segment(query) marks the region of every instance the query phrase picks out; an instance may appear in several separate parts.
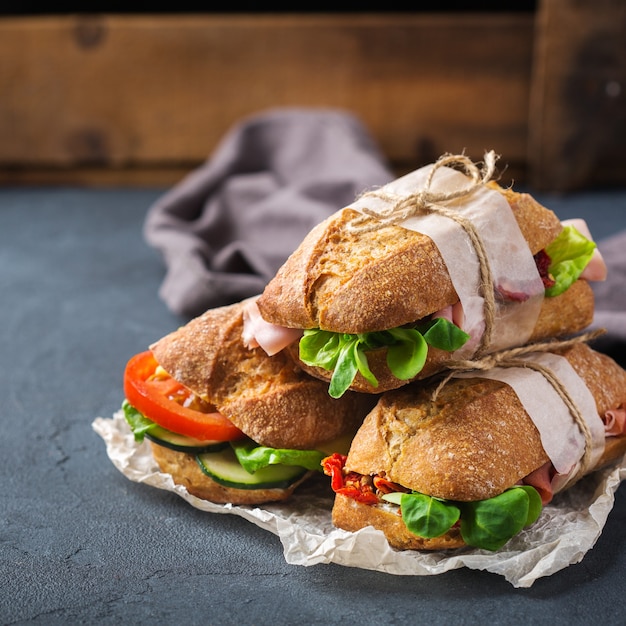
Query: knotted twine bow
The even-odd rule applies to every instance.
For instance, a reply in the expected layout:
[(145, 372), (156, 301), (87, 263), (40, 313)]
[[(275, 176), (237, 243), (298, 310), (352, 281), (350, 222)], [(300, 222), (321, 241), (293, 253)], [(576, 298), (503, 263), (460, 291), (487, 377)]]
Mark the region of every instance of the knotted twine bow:
[[(390, 206), (380, 207), (375, 209), (367, 207), (359, 208), (364, 215), (353, 221), (350, 228), (355, 231), (363, 232), (376, 229), (382, 226), (395, 225), (411, 217), (428, 212), (435, 212), (454, 219), (459, 213), (443, 205), (450, 202), (470, 195), (477, 189), (489, 182), (493, 177), (498, 157), (493, 150), (485, 153), (482, 169), (466, 155), (443, 154), (432, 166), (424, 187), (407, 195), (401, 195), (388, 191), (384, 188), (368, 191), (360, 195), (358, 199), (373, 197), (387, 202)], [(469, 180), (467, 185), (450, 191), (431, 191), (432, 182), (437, 171), (445, 166), (460, 170), (468, 176)], [(369, 221), (368, 217), (375, 219), (378, 223)]]
[[(357, 199), (377, 198), (388, 204), (377, 208), (359, 207), (362, 214), (352, 221), (348, 227), (353, 232), (369, 232), (387, 226), (400, 224), (409, 218), (423, 214), (435, 213), (453, 220), (461, 226), (468, 235), (477, 255), (480, 273), (479, 290), (484, 302), (483, 309), (485, 328), (475, 354), (480, 357), (492, 343), (496, 312), (495, 293), (493, 287), (494, 281), (484, 242), (474, 224), (453, 207), (445, 204), (469, 196), (492, 179), (498, 157), (493, 150), (485, 153), (483, 169), (465, 155), (444, 154), (433, 164), (423, 188), (407, 195), (401, 195), (388, 191), (383, 188), (366, 192)], [(462, 170), (469, 178), (467, 185), (450, 191), (433, 191), (431, 187), (436, 171), (447, 166)]]

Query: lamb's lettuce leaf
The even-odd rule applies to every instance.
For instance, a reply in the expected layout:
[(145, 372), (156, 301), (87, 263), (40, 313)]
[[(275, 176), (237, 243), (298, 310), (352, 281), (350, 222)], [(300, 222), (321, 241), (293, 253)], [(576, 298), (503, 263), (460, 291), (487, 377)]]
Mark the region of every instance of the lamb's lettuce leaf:
[(541, 500), (539, 494), (534, 488), (527, 486), (516, 486), (490, 499), (462, 504), (461, 533), (465, 542), (469, 545), (493, 551), (498, 550), (526, 526), (534, 522), (538, 517), (541, 511)]
[(438, 537), (448, 532), (459, 519), (461, 510), (453, 503), (419, 493), (403, 494), (400, 502), (402, 519), (407, 527), (413, 534), (426, 538)]
[(545, 294), (549, 297), (557, 296), (567, 290), (579, 277), (589, 262), (597, 245), (584, 236), (572, 225), (566, 225), (561, 232), (545, 249), (551, 261), (548, 271), (555, 281), (554, 285), (547, 288)]
[(402, 518), (409, 531), (418, 536), (428, 538), (438, 537), (446, 533), (460, 520), (460, 528), (463, 539), (467, 545), (492, 551), (498, 550), (525, 527), (535, 522), (538, 518), (542, 509), (541, 497), (535, 488), (527, 485), (513, 487), (492, 498), (474, 502), (458, 502), (440, 499), (415, 492), (411, 493), (393, 493), (382, 496), (383, 500), (400, 505)]
[(333, 372), (328, 393), (335, 398), (341, 397), (351, 385), (358, 372), (374, 387), (378, 387), (378, 381), (370, 369), (367, 357), (367, 351), (387, 346), (387, 365), (395, 377), (401, 380), (411, 380), (423, 369), (426, 359), (429, 345), (443, 350), (454, 351), (461, 347), (469, 339), (469, 335), (444, 318), (439, 318), (413, 328), (401, 327), (388, 330), (356, 334), (337, 333), (318, 329), (306, 329), (299, 345), (299, 355), (301, 360), (308, 365), (319, 367)]

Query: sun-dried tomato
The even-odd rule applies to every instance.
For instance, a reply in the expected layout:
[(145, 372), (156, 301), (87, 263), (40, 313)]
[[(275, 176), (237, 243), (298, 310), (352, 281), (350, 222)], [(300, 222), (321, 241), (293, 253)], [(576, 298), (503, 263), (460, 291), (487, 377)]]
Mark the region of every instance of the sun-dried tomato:
[(367, 504), (377, 504), (379, 501), (378, 497), (370, 490), (362, 490), (355, 486), (347, 486), (337, 491), (338, 494), (344, 495), (353, 499), (359, 502)]
[(549, 275), (549, 267), (551, 263), (551, 258), (545, 250), (541, 250), (533, 256), (540, 276), (546, 289), (554, 285), (556, 281)]
[(331, 477), (331, 487), (335, 492), (344, 487), (345, 483), (343, 474), (343, 470), (347, 457), (338, 453), (333, 453), (332, 455), (324, 458), (321, 463), (324, 473)]
[(373, 477), (373, 484), (377, 491), (381, 494), (386, 494), (394, 492), (406, 492), (410, 491), (398, 484), (388, 480), (381, 476), (377, 475)]
[(402, 487), (379, 476), (372, 477), (354, 472), (345, 472), (346, 455), (335, 453), (323, 459), (321, 463), (325, 474), (331, 477), (331, 488), (337, 493), (348, 497), (365, 504), (376, 504), (380, 501), (377, 492), (386, 493), (393, 491), (404, 491)]

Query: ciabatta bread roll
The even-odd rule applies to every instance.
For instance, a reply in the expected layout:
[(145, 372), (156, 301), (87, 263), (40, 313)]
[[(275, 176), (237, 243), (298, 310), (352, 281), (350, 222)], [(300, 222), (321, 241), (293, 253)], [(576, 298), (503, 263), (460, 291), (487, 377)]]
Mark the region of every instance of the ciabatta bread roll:
[[(292, 328), (318, 328), (335, 332), (352, 334), (383, 330), (412, 323), (456, 303), (459, 299), (439, 250), (429, 237), (396, 224), (362, 232), (350, 230), (350, 225), (360, 215), (354, 209), (342, 209), (314, 228), (271, 280), (257, 302), (263, 318), (270, 323)], [(531, 196), (495, 186), (506, 198), (532, 255), (537, 254), (556, 238), (563, 228), (557, 216), (534, 200)], [(587, 321), (587, 317), (572, 323), (578, 326)]]
[[(377, 222), (377, 218), (364, 216), (349, 206), (339, 211), (313, 229), (272, 279), (255, 303), (264, 322), (276, 327), (354, 336), (428, 324), (435, 319), (446, 317), (463, 329), (463, 311), (458, 308), (461, 302), (449, 268), (450, 263), (465, 263), (463, 257), (448, 259), (447, 264), (431, 236), (395, 223)], [(544, 298), (535, 310), (529, 328), (513, 334), (504, 347), (494, 345), (495, 349), (575, 333), (587, 327), (592, 321), (594, 306), (593, 293), (584, 274), (559, 295)], [(516, 242), (510, 250), (526, 245), (531, 265), (534, 255), (537, 268), (529, 270), (539, 274), (546, 287), (551, 286), (550, 259), (544, 251), (564, 233), (564, 227), (554, 213), (537, 202), (529, 194), (518, 193), (490, 182), (483, 186), (508, 206), (518, 227)], [(387, 362), (389, 349), (384, 345), (364, 349), (372, 376), (364, 376), (359, 368), (349, 388), (366, 393), (379, 393), (402, 386), (411, 380), (425, 378), (445, 368), (446, 361), (454, 358), (455, 347), (430, 345), (425, 363), (417, 374), (400, 377), (391, 371)], [(302, 343), (294, 342), (287, 345), (287, 351), (307, 372), (321, 379), (333, 381), (334, 364), (320, 364), (302, 351)], [(491, 287), (495, 300), (525, 303), (529, 296), (524, 293), (508, 293), (505, 277)], [(355, 221), (365, 222), (366, 228), (354, 228)]]
[(321, 472), (320, 460), (327, 445), (344, 437), (350, 439), (373, 404), (370, 398), (362, 394), (350, 393), (337, 400), (329, 397), (325, 383), (308, 375), (283, 353), (270, 358), (262, 349), (247, 349), (241, 340), (243, 302), (210, 310), (151, 345), (151, 351), (131, 358), (125, 374), (125, 416), (137, 436), (150, 438), (154, 457), (161, 470), (171, 475), (175, 483), (186, 487), (190, 494), (218, 503), (252, 504), (286, 499), (300, 483), (315, 471)]
[[(466, 544), (462, 531), (468, 504), (489, 501), (517, 485), (531, 485), (546, 504), (553, 495), (552, 490), (558, 479), (542, 443), (542, 435), (511, 386), (501, 381), (477, 377), (450, 379), (433, 401), (434, 385), (412, 385), (383, 395), (354, 438), (347, 458), (336, 455), (325, 460), (326, 471), (333, 476), (333, 487), (337, 493), (333, 511), (333, 522), (338, 527), (352, 532), (369, 525), (384, 532), (391, 546), (400, 549), (436, 550), (459, 547)], [(581, 343), (559, 351), (586, 385), (595, 403), (598, 422), (603, 421), (604, 448), (591, 466), (582, 469), (581, 474), (592, 472), (623, 456), (626, 451), (626, 435), (623, 424), (616, 426), (616, 416), (626, 417), (626, 372), (610, 358)], [(417, 493), (457, 505), (461, 512), (460, 520), (438, 536), (420, 536), (408, 529), (398, 505), (383, 499), (384, 494), (391, 493)]]
[(246, 349), (241, 339), (244, 302), (231, 305), (210, 310), (153, 344), (151, 349), (160, 366), (179, 382), (212, 405), (248, 436), (260, 444), (271, 447), (307, 449), (336, 438), (358, 427), (367, 411), (373, 404), (371, 399), (355, 393), (348, 394), (339, 401), (328, 397), (326, 384), (309, 376), (283, 352), (269, 358), (261, 348)]

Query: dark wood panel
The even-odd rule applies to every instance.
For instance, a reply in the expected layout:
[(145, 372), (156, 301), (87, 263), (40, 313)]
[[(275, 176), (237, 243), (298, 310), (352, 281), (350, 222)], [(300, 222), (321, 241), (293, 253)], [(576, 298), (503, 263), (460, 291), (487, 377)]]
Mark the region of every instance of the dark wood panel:
[(623, 154), (626, 143), (626, 4), (621, 0), (550, 0), (542, 2), (537, 19), (537, 36), (530, 111), (529, 160), (531, 181), (534, 187), (558, 191), (567, 191), (601, 185), (626, 185), (626, 159)]
[(534, 16), (529, 13), (497, 14), (406, 14), (370, 15), (185, 15), (7, 18), (0, 21), (0, 163), (6, 178), (29, 169), (67, 172), (75, 167), (83, 171), (171, 170), (204, 160), (231, 125), (251, 114), (276, 106), (339, 107), (352, 111), (364, 121), (389, 159), (400, 168), (418, 166), (443, 152), (463, 150), (479, 159), (485, 149), (495, 149), (513, 166), (523, 165), (527, 155), (528, 111)]

